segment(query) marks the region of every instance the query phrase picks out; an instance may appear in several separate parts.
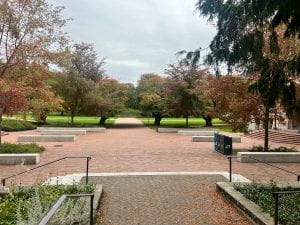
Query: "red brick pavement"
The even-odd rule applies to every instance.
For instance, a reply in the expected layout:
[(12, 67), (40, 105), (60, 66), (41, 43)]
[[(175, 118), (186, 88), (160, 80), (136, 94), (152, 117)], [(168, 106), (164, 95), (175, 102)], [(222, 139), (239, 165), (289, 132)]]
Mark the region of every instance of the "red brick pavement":
[[(92, 156), (90, 172), (147, 172), (151, 171), (155, 172), (164, 171), (228, 171), (228, 161), (226, 157), (214, 151), (212, 143), (195, 143), (191, 141), (191, 137), (174, 134), (160, 134), (152, 130), (141, 125), (139, 121), (135, 119), (118, 119), (115, 128), (108, 129), (106, 133), (90, 133), (85, 136), (78, 136), (76, 142), (56, 143), (40, 143), (47, 148), (45, 152), (41, 154), (41, 164), (49, 162), (65, 156), (83, 156), (88, 155)], [(49, 176), (55, 176), (81, 172), (85, 172), (85, 161), (77, 159), (70, 159), (44, 168), (26, 175), (23, 175), (14, 182), (26, 184), (45, 179)], [(244, 176), (250, 179), (263, 180), (296, 180), (295, 176), (293, 176), (270, 167), (255, 163), (249, 164), (233, 162), (233, 172)], [(0, 166), (0, 178), (10, 175), (28, 168), (32, 168), (34, 166)], [(4, 141), (16, 142), (17, 136), (23, 134), (39, 134), (35, 131), (27, 131), (25, 132), (15, 132), (3, 137)], [(241, 148), (250, 147), (254, 144), (253, 140), (242, 137), (243, 144), (235, 144), (234, 148)], [(299, 173), (300, 173), (300, 164), (275, 164)], [(126, 125), (126, 123), (132, 124), (132, 127)], [(62, 145), (60, 148), (55, 145)]]

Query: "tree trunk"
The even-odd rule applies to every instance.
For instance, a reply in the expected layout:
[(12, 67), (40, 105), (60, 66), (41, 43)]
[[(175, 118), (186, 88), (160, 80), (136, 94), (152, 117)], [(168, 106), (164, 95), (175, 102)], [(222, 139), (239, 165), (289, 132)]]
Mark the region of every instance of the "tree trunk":
[(269, 143), (268, 145), (269, 141), (269, 123), (270, 109), (268, 105), (266, 108), (266, 109), (264, 121), (264, 127), (265, 131), (264, 134), (265, 132), (264, 139), (264, 151), (266, 152), (268, 151)]
[(205, 121), (205, 126), (210, 127), (212, 126), (212, 120), (213, 118), (209, 115), (203, 117)]
[(186, 127), (189, 127), (188, 118), (190, 117), (186, 116), (185, 115), (186, 123)]
[(108, 118), (105, 116), (101, 116), (99, 122), (99, 126), (105, 126), (105, 122)]
[(2, 133), (1, 135), (2, 131), (2, 120), (3, 122), (2, 118), (3, 114), (2, 116), (3, 112), (2, 114), (2, 109), (0, 109), (0, 146), (2, 143)]
[(160, 126), (161, 121), (163, 117), (160, 115), (156, 115), (155, 118), (154, 125), (156, 126)]
[(71, 124), (73, 127), (74, 123), (74, 118), (75, 114), (74, 110), (71, 110), (71, 116), (70, 114), (71, 118)]
[(64, 111), (61, 111), (60, 114), (62, 116), (64, 116)]

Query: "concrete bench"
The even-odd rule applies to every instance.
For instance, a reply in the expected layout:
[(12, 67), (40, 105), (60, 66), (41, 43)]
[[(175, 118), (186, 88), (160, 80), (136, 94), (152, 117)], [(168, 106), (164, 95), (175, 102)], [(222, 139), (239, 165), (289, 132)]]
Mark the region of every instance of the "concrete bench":
[(67, 129), (69, 130), (45, 130), (41, 131), (41, 134), (44, 135), (86, 135), (86, 130), (73, 130)]
[(242, 163), (257, 163), (260, 162), (256, 160), (259, 160), (264, 162), (275, 163), (300, 163), (300, 152), (238, 152), (237, 155), (237, 160), (241, 162)]
[(89, 133), (89, 132), (94, 133), (104, 133), (106, 130), (106, 128), (100, 127), (37, 127), (36, 131), (37, 130), (39, 132), (49, 130), (84, 130)]
[(203, 131), (199, 130), (195, 131), (191, 130), (178, 130), (178, 135), (189, 136), (214, 136), (214, 133), (217, 132), (219, 131), (213, 131), (201, 130)]
[(0, 154), (0, 164), (3, 165), (13, 165), (22, 164), (22, 163), (26, 165), (32, 164), (36, 164), (39, 163), (40, 159), (40, 154)]
[(76, 136), (72, 135), (19, 135), (17, 139), (18, 142), (73, 142), (76, 140)]
[[(192, 141), (195, 142), (214, 142), (214, 136), (192, 136)], [(232, 137), (232, 142), (235, 143), (241, 143), (241, 137)]]

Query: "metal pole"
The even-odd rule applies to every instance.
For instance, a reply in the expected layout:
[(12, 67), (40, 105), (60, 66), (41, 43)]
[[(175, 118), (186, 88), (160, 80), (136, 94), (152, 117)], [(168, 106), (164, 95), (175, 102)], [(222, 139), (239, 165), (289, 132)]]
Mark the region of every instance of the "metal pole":
[(228, 157), (229, 161), (229, 181), (232, 182), (232, 157)]
[(278, 221), (279, 223), (278, 218), (278, 205), (279, 201), (278, 200), (278, 195), (280, 194), (277, 193), (272, 194), (274, 195), (275, 200), (275, 204), (274, 208), (275, 206), (274, 219), (274, 224), (277, 225), (278, 225)]
[(87, 157), (86, 171), (86, 184), (88, 184), (88, 180), (89, 166), (89, 162), (91, 158), (92, 157)]
[(90, 225), (93, 225), (93, 207), (94, 199), (94, 195), (91, 195), (90, 206)]

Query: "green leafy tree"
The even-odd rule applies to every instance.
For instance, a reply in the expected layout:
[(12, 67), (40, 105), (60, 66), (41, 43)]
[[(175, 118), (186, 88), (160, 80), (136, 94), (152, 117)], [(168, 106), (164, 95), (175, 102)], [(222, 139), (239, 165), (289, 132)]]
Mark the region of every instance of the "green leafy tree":
[(148, 116), (154, 116), (154, 125), (159, 126), (162, 119), (167, 115), (166, 108), (166, 101), (165, 103), (166, 95), (165, 89), (166, 83), (166, 78), (163, 77), (157, 74), (151, 73), (143, 74), (138, 82), (137, 88), (137, 92), (139, 97), (140, 108), (143, 115)]
[[(252, 84), (250, 90), (259, 93), (264, 107), (264, 117), (265, 139), (264, 150), (268, 151), (268, 125), (270, 116), (270, 112), (276, 105), (276, 100), (281, 99), (283, 104), (292, 109), (295, 104), (295, 83), (293, 78), (297, 77), (300, 71), (300, 57), (299, 52), (289, 57), (282, 58), (278, 57), (284, 46), (281, 46), (279, 35), (277, 29), (282, 23), (286, 25), (284, 33), (284, 38), (298, 38), (300, 27), (298, 17), (299, 17), (298, 4), (296, 0), (280, 1), (229, 1), (199, 0), (197, 6), (197, 10), (209, 20), (217, 24), (217, 33), (210, 45), (210, 52), (206, 59), (206, 63), (217, 67), (225, 62), (229, 71), (238, 70), (243, 70), (245, 74), (257, 73), (260, 75), (258, 80)], [(266, 55), (266, 46), (271, 51)]]

